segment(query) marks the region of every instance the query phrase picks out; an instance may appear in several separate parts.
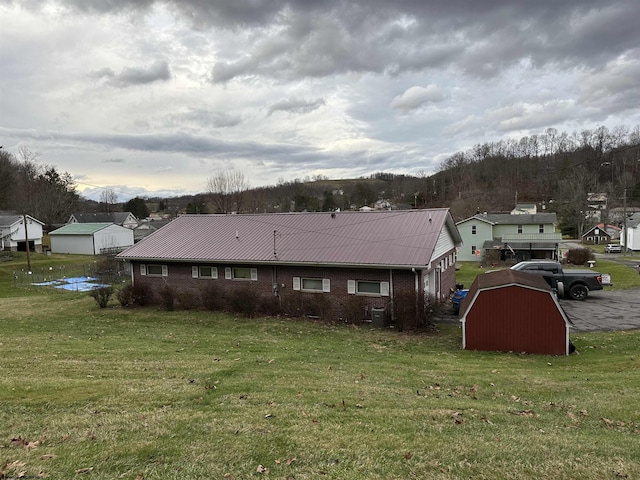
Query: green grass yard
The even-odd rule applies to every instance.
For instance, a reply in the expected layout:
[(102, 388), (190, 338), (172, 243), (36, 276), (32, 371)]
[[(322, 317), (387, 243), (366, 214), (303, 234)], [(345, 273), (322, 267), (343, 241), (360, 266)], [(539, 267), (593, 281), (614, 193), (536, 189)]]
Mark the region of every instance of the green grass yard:
[(499, 479), (526, 478), (571, 479), (640, 478), (640, 331), (573, 335), (579, 355), (557, 357), (462, 351), (460, 327), (444, 324), (437, 333), (405, 333), (296, 319), (260, 318), (251, 320), (204, 312), (164, 312), (153, 308), (123, 309), (114, 302), (101, 310), (88, 295), (28, 289), (26, 296), (14, 291), (0, 268), (0, 478), (183, 479), (244, 478), (339, 479)]

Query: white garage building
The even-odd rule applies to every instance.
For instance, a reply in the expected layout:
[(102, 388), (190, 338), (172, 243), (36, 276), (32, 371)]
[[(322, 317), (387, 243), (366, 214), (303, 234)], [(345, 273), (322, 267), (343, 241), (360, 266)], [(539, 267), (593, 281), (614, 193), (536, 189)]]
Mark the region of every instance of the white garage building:
[(52, 253), (60, 253), (94, 255), (109, 253), (118, 252), (134, 244), (134, 237), (133, 230), (111, 223), (76, 223), (74, 224), (68, 224), (50, 233), (51, 249)]

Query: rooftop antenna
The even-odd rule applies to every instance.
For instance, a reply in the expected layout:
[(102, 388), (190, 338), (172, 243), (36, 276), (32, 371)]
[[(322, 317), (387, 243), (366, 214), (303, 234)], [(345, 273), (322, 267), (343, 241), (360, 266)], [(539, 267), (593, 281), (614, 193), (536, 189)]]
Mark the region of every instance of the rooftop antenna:
[(236, 230), (235, 235), (236, 239), (239, 239), (239, 234), (238, 230)]

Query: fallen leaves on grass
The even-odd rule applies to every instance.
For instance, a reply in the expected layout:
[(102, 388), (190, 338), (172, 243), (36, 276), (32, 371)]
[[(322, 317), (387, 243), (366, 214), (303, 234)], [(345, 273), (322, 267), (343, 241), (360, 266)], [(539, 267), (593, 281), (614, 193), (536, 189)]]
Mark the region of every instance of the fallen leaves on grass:
[(75, 473), (80, 474), (84, 474), (89, 473), (93, 471), (94, 467), (84, 467), (86, 468), (82, 468), (75, 471)]
[(0, 479), (5, 479), (10, 472), (14, 471), (17, 476), (16, 478), (21, 478), (25, 476), (26, 472), (20, 470), (27, 464), (24, 462), (16, 460), (12, 462), (5, 462), (0, 469)]
[(19, 435), (18, 437), (14, 438), (11, 439), (11, 445), (18, 447), (22, 447), (28, 449), (33, 449), (38, 447), (40, 443), (41, 442), (37, 440), (35, 441), (28, 441)]
[(530, 417), (537, 417), (538, 415), (534, 412), (531, 410), (527, 409), (527, 410), (518, 411), (510, 412), (514, 415)]
[(472, 397), (472, 398), (477, 400), (477, 391), (479, 390), (480, 386), (479, 384), (474, 384), (470, 389), (470, 393)]
[(256, 472), (262, 474), (267, 474), (269, 473), (269, 469), (261, 464), (257, 466)]

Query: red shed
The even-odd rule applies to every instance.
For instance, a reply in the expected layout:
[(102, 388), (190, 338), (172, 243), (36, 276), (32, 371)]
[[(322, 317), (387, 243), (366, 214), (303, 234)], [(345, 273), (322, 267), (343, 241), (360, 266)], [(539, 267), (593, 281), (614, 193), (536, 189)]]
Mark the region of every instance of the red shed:
[(463, 348), (471, 350), (519, 352), (538, 354), (565, 355), (569, 353), (569, 322), (556, 297), (542, 276), (514, 270), (507, 269), (478, 275), (461, 306), (463, 334)]

